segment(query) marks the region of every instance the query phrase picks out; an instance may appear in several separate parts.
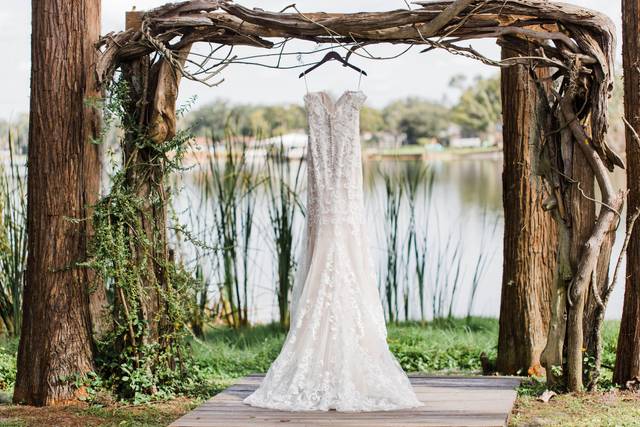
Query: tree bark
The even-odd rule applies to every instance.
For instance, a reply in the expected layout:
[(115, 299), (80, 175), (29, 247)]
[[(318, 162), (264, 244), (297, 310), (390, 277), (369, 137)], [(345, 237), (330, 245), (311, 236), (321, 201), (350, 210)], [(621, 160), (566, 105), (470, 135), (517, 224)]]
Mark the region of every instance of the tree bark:
[[(531, 371), (539, 373), (541, 353), (545, 347), (549, 325), (551, 295), (555, 273), (557, 246), (557, 226), (551, 215), (543, 209), (542, 181), (532, 173), (534, 139), (541, 137), (535, 116), (538, 99), (537, 88), (526, 67), (520, 65), (502, 69), (501, 86), (502, 90), (504, 158), (503, 185), (503, 198), (505, 221), (503, 278), (502, 285), (497, 370), (506, 374), (526, 374)], [(510, 58), (518, 55), (503, 47), (502, 58)], [(537, 72), (548, 76), (548, 70), (542, 69)]]
[[(584, 347), (587, 355), (594, 358), (597, 352), (598, 339), (597, 335), (600, 330), (597, 326), (603, 308), (598, 305), (596, 298), (593, 294), (594, 291), (593, 286), (589, 286), (586, 292), (583, 318), (584, 340)], [(602, 299), (609, 284), (609, 274), (613, 245), (615, 241), (615, 228), (608, 231), (600, 249), (600, 253), (598, 261), (595, 279), (596, 281), (596, 290)], [(596, 220), (596, 206), (592, 203), (590, 209), (593, 216), (593, 224)], [(590, 187), (591, 194), (587, 193), (590, 197), (595, 198), (595, 188), (593, 182)], [(592, 231), (592, 227), (589, 227), (588, 236)], [(593, 177), (590, 181), (594, 182)]]
[[(562, 129), (558, 134), (550, 136), (545, 145), (547, 150), (545, 170), (545, 178), (553, 192), (553, 198), (555, 207), (552, 211), (558, 228), (558, 245), (557, 266), (551, 304), (551, 317), (546, 346), (541, 356), (541, 361), (546, 373), (548, 387), (554, 387), (563, 383), (563, 372), (557, 368), (563, 368), (567, 327), (567, 296), (574, 271), (570, 261), (572, 232), (570, 227), (563, 186), (564, 180), (558, 172), (564, 170), (564, 176), (568, 176), (570, 165), (571, 153), (565, 153), (566, 147), (572, 147), (571, 132), (562, 117), (547, 115), (544, 129)], [(559, 151), (564, 156), (558, 156)], [(569, 159), (568, 163), (564, 159)]]
[[(572, 135), (572, 144), (565, 146), (573, 151), (572, 164), (574, 169), (578, 161), (584, 161), (588, 164), (593, 176), (592, 180), (596, 180), (601, 194), (601, 208), (588, 239), (580, 244), (575, 244), (575, 252), (579, 254), (574, 274), (568, 292), (569, 311), (567, 317), (567, 328), (566, 377), (568, 390), (574, 392), (582, 391), (584, 370), (583, 362), (584, 356), (584, 312), (586, 296), (593, 279), (593, 273), (597, 271), (604, 241), (610, 236), (617, 216), (623, 204), (623, 193), (615, 191), (605, 163), (597, 152), (596, 148), (584, 127), (580, 123), (575, 109), (576, 99), (580, 92), (577, 80), (573, 79), (569, 82), (566, 92), (559, 102), (560, 112)], [(581, 169), (579, 174), (575, 170), (566, 175), (572, 176), (571, 187), (568, 193), (568, 204), (571, 208), (571, 227), (581, 227), (573, 232), (579, 232), (588, 225), (584, 218), (588, 218), (590, 211), (587, 204), (581, 209), (581, 203), (588, 199), (595, 212), (595, 202), (584, 195), (580, 185), (588, 181), (586, 172)], [(577, 156), (578, 149), (582, 157)], [(575, 179), (579, 176), (585, 179)]]
[[(627, 381), (640, 377), (640, 229), (635, 227), (632, 234), (627, 252), (625, 297), (618, 343), (617, 356), (614, 373), (614, 381), (619, 384), (625, 385)], [(625, 107), (625, 115), (630, 125), (636, 132), (640, 132), (640, 72), (638, 68), (640, 64), (640, 0), (622, 0), (623, 29), (623, 56)], [(628, 197), (627, 204), (628, 219), (640, 207), (640, 146), (635, 134), (631, 129), (627, 129), (626, 136), (627, 170)]]
[(93, 370), (89, 280), (89, 272), (75, 265), (85, 259), (87, 235), (90, 231), (87, 222), (87, 206), (93, 202), (99, 190), (99, 149), (89, 141), (96, 134), (99, 123), (99, 113), (87, 104), (87, 98), (97, 96), (94, 79), (97, 56), (94, 46), (98, 39), (100, 19), (100, 1), (32, 0), (32, 59), (28, 164), (28, 205), (27, 226), (29, 238), (26, 280), (23, 307), (23, 322), (18, 354), (18, 368), (14, 396), (15, 402), (37, 405), (49, 405), (63, 403), (77, 398), (80, 392), (73, 384), (76, 377)]
[[(583, 321), (583, 347), (587, 356), (596, 359), (599, 351), (598, 346), (601, 342), (599, 338), (601, 331), (600, 323), (604, 317), (606, 306), (600, 306), (594, 294), (593, 282), (586, 291), (584, 306)], [(601, 247), (596, 269), (596, 275), (591, 279), (596, 281), (595, 290), (598, 294), (600, 300), (604, 299), (605, 294), (609, 285), (609, 272), (613, 246), (616, 235), (615, 228), (611, 228), (606, 234)], [(595, 386), (599, 376), (600, 367), (589, 362), (589, 368), (586, 373), (587, 386), (590, 390)], [(596, 211), (595, 206), (592, 206), (593, 217), (595, 223), (596, 217)], [(592, 193), (590, 197), (595, 197), (594, 185), (591, 185)], [(592, 229), (587, 232), (591, 235)]]

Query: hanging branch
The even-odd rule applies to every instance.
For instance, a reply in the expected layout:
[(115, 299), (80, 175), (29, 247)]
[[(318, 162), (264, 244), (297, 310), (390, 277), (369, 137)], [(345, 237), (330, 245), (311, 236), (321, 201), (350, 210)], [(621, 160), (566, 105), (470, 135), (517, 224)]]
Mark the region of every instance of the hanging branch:
[(623, 202), (623, 193), (615, 191), (608, 172), (602, 159), (596, 151), (592, 140), (587, 134), (577, 118), (573, 105), (578, 89), (577, 68), (580, 60), (573, 58), (572, 67), (566, 92), (560, 99), (560, 105), (561, 111), (573, 135), (575, 144), (582, 152), (590, 166), (602, 195), (603, 204), (591, 235), (585, 243), (572, 281), (569, 288), (568, 296), (570, 305), (567, 330), (568, 337), (567, 354), (568, 373), (567, 378), (569, 390), (582, 390), (583, 360), (583, 354), (582, 349), (584, 336), (583, 329), (583, 314), (587, 288), (597, 265), (600, 249), (607, 234), (612, 228), (614, 221), (619, 215)]

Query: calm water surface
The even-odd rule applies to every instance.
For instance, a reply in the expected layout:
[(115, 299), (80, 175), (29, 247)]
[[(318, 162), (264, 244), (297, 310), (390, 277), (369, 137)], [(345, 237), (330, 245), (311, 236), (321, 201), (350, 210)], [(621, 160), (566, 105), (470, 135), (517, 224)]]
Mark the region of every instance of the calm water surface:
[[(425, 317), (432, 318), (435, 312), (448, 313), (450, 309), (455, 316), (476, 315), (497, 317), (499, 313), (502, 266), (502, 250), (504, 225), (501, 185), (502, 159), (470, 159), (431, 161), (427, 165), (434, 179), (430, 197), (426, 188), (426, 179), (418, 191), (417, 208), (417, 221), (420, 236), (425, 233), (428, 251)], [(278, 312), (275, 288), (274, 248), (271, 239), (267, 203), (264, 191), (259, 191), (254, 221), (255, 231), (250, 245), (249, 290), (251, 318), (253, 322), (267, 322), (277, 318)], [(365, 198), (367, 209), (367, 219), (371, 232), (369, 236), (380, 285), (386, 270), (386, 240), (384, 215), (385, 189), (383, 174), (397, 174), (416, 165), (411, 161), (367, 161), (364, 165)], [(193, 171), (184, 176), (177, 196), (176, 211), (182, 222), (210, 246), (215, 246), (211, 200), (203, 200), (200, 186), (194, 176), (201, 172)], [(218, 279), (214, 276), (216, 258), (203, 248), (197, 251), (193, 249), (182, 249), (188, 262), (199, 259), (215, 298)], [(418, 320), (421, 316), (413, 272), (415, 267), (411, 261), (408, 268), (401, 268), (400, 281), (409, 294), (410, 317)], [(400, 248), (398, 255), (401, 264), (406, 258), (404, 251), (409, 222), (408, 207), (406, 201), (401, 206), (399, 222)], [(618, 284), (609, 304), (607, 318), (620, 318), (623, 293), (622, 285)], [(296, 242), (299, 246), (304, 219), (299, 216), (296, 221)], [(616, 185), (623, 186), (623, 174), (617, 174)], [(480, 254), (484, 254), (482, 259), (485, 266), (477, 273)], [(623, 230), (619, 230), (619, 241), (614, 253), (618, 252)], [(474, 277), (477, 287), (472, 300)], [(302, 191), (301, 200), (306, 197)]]

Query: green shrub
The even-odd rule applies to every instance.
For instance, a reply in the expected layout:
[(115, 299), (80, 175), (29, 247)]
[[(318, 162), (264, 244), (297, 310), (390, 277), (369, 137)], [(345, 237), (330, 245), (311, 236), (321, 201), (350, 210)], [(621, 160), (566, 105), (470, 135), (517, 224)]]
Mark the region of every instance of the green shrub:
[(9, 390), (13, 388), (15, 382), (16, 376), (16, 353), (14, 349), (8, 348), (4, 346), (0, 346), (0, 390)]

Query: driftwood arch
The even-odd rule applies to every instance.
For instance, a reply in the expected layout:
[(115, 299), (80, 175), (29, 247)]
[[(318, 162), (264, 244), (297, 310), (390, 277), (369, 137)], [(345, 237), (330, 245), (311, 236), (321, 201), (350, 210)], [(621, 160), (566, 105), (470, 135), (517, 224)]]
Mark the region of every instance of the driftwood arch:
[[(228, 0), (192, 0), (163, 6), (147, 12), (134, 12), (127, 15), (127, 31), (106, 35), (100, 42), (102, 53), (96, 69), (99, 84), (109, 82), (118, 68), (129, 84), (132, 100), (127, 107), (139, 126), (138, 131), (157, 144), (169, 140), (176, 132), (175, 104), (181, 77), (208, 80), (235, 58), (212, 64), (201, 61), (197, 72), (189, 72), (185, 66), (193, 43), (206, 42), (224, 45), (249, 45), (268, 49), (274, 47), (273, 38), (300, 39), (320, 43), (342, 43), (354, 52), (368, 44), (387, 43), (424, 45), (426, 50), (440, 48), (503, 68), (521, 63), (533, 70), (537, 67), (551, 68), (551, 81), (537, 81), (540, 101), (535, 114), (540, 127), (533, 149), (533, 173), (543, 179), (548, 196), (544, 205), (559, 224), (559, 250), (556, 287), (552, 304), (552, 322), (543, 362), (549, 374), (552, 366), (561, 366), (566, 349), (568, 386), (573, 390), (582, 389), (583, 306), (600, 257), (600, 249), (619, 219), (624, 197), (612, 184), (611, 173), (616, 166), (624, 167), (622, 160), (606, 143), (608, 99), (612, 90), (615, 40), (613, 23), (604, 15), (567, 4), (530, 0), (491, 0), (417, 1), (415, 9), (368, 13), (302, 13), (292, 5), (282, 12), (251, 10)], [(572, 227), (579, 212), (575, 197), (570, 197), (568, 189), (575, 184), (571, 177), (572, 152), (578, 149), (586, 160), (585, 173), (592, 174), (600, 190), (601, 200), (591, 200), (599, 209), (598, 216), (581, 245), (577, 262), (569, 263), (569, 244), (575, 231)], [(123, 154), (136, 166), (129, 177), (131, 187), (141, 195), (162, 194), (162, 163), (147, 150), (127, 143)], [(141, 215), (153, 215), (155, 224), (145, 223), (148, 236), (155, 241), (158, 255), (168, 257), (166, 238), (166, 213), (149, 205), (141, 207)], [(500, 61), (487, 58), (460, 42), (479, 38), (492, 38), (519, 56)], [(158, 284), (164, 286), (161, 268), (150, 264), (150, 270), (155, 270)], [(562, 349), (567, 329), (567, 348)]]

